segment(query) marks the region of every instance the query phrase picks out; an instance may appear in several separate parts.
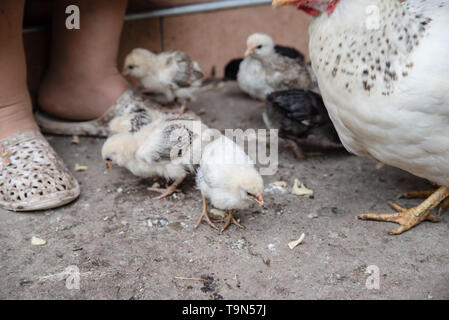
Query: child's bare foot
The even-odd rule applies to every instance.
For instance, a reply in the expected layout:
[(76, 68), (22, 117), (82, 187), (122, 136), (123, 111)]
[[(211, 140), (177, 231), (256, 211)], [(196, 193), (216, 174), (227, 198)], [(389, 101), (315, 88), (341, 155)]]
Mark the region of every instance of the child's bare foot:
[(49, 114), (58, 118), (69, 120), (76, 120), (80, 121), (96, 119), (106, 112), (128, 88), (128, 82), (115, 70), (111, 70), (109, 74), (104, 74), (97, 78), (94, 74), (86, 75), (81, 74), (75, 75), (59, 74), (49, 73), (45, 78), (40, 88), (38, 101), (40, 109)]
[(73, 2), (69, 0), (54, 1), (53, 9), (52, 32), (52, 44), (49, 68), (40, 88), (38, 101), (41, 109), (45, 112), (61, 119), (82, 121), (96, 119), (106, 112), (128, 88), (128, 83), (117, 70), (116, 63), (121, 30), (126, 7), (126, 0), (98, 0), (94, 1), (86, 0), (77, 1), (80, 11), (85, 13), (82, 19), (82, 27), (77, 30), (70, 30), (64, 27), (67, 16), (64, 10)]
[(37, 125), (32, 114), (31, 102), (27, 92), (24, 92), (25, 97), (20, 99), (20, 101), (0, 101), (0, 139), (2, 139), (12, 135), (16, 133), (28, 130), (39, 130)]

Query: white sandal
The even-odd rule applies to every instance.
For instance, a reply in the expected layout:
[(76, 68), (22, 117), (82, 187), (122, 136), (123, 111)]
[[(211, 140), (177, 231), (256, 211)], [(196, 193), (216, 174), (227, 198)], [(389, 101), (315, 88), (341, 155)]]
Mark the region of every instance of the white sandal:
[(15, 211), (28, 211), (43, 210), (61, 206), (74, 200), (80, 195), (80, 190), (78, 182), (72, 175), (63, 162), (40, 132), (33, 130), (18, 133), (4, 139), (0, 140), (0, 207), (4, 209)]

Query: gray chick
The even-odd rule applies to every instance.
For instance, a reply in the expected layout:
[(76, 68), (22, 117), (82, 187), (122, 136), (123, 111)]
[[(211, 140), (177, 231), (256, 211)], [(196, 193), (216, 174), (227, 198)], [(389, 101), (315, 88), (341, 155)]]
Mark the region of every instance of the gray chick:
[(266, 108), (263, 114), (263, 119), (266, 125), (270, 129), (278, 129), (280, 137), (286, 140), (292, 148), (297, 158), (303, 158), (307, 155), (314, 155), (312, 154), (305, 154), (299, 145), (306, 146), (315, 147), (323, 149), (336, 149), (343, 148), (336, 131), (330, 119), (322, 99), (320, 95), (310, 90), (298, 89), (287, 90), (274, 92), (267, 96), (266, 101)]

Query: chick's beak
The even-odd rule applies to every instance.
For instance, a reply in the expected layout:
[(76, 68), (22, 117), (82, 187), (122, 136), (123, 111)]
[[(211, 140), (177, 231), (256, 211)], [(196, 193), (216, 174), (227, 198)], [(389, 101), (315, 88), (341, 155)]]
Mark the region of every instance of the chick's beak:
[(124, 67), (122, 71), (122, 75), (125, 76), (129, 75), (129, 69), (125, 67)]
[(253, 55), (255, 53), (254, 48), (250, 47), (245, 51), (245, 57), (250, 56), (248, 55)]
[(276, 8), (279, 7), (287, 5), (297, 4), (298, 0), (273, 0), (272, 2), (272, 6)]
[(262, 207), (264, 207), (263, 195), (261, 194), (253, 199)]

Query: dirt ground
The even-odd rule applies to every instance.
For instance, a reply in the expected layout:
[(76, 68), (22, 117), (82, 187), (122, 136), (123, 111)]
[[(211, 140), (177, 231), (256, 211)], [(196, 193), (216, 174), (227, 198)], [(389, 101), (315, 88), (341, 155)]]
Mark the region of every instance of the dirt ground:
[[(409, 208), (420, 200), (397, 199), (399, 195), (412, 189), (432, 189), (428, 182), (391, 167), (376, 168), (371, 160), (358, 158), (341, 151), (299, 161), (295, 159), (289, 150), (280, 148), (279, 169), (275, 175), (266, 177), (265, 209), (254, 207), (237, 213), (246, 228), (242, 230), (232, 226), (221, 235), (205, 224), (195, 230), (194, 225), (201, 211), (201, 198), (192, 178), (182, 185), (182, 194), (156, 201), (152, 199), (156, 194), (145, 191), (154, 181), (138, 179), (122, 168), (106, 172), (99, 153), (104, 139), (81, 137), (79, 145), (70, 144), (71, 137), (49, 136), (50, 141), (72, 170), (76, 163), (89, 166), (87, 172), (74, 172), (82, 187), (81, 197), (75, 202), (62, 208), (38, 213), (16, 213), (0, 210), (0, 299), (7, 299), (449, 299), (449, 251), (448, 240), (449, 214), (443, 214), (439, 223), (426, 222), (400, 236), (390, 236), (387, 232), (397, 225), (386, 223), (358, 221), (356, 215), (368, 211), (391, 211), (387, 203), (393, 200)], [(264, 128), (258, 103), (241, 94), (234, 83), (228, 83), (222, 88), (201, 93), (197, 101), (190, 106), (193, 111), (207, 110), (202, 117), (207, 124), (216, 128)], [(289, 192), (296, 177), (316, 192), (313, 199), (293, 195)], [(79, 289), (67, 289), (64, 272), (68, 266), (76, 266), (80, 272)], [(367, 289), (366, 282), (370, 276), (367, 266), (378, 266), (379, 289)], [(280, 180), (288, 182), (288, 192), (269, 192), (269, 183)], [(291, 251), (287, 243), (298, 238), (303, 232), (306, 236), (302, 244)], [(30, 240), (33, 235), (48, 241), (43, 247), (32, 246)]]

